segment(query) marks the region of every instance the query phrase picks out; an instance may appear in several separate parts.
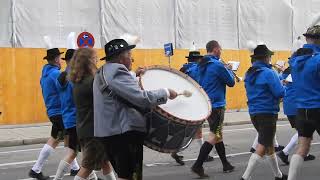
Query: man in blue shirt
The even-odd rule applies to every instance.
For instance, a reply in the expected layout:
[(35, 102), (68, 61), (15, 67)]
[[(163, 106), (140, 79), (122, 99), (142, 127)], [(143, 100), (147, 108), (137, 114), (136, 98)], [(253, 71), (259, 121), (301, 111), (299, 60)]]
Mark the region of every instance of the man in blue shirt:
[[(296, 122), (297, 118), (296, 117), (297, 113), (297, 109), (295, 99), (295, 90), (293, 87), (291, 75), (291, 68), (289, 67), (285, 69), (281, 75), (281, 79), (283, 79), (283, 82), (285, 86), (286, 91), (283, 100), (283, 104), (284, 114), (288, 116), (287, 117), (290, 123), (292, 128), (296, 129)], [(282, 150), (278, 153), (277, 154), (280, 159), (286, 164), (288, 165), (289, 163), (288, 157), (291, 151), (295, 148), (296, 144), (298, 144), (298, 133), (295, 133), (290, 140), (290, 141), (283, 150)], [(304, 158), (304, 161), (314, 160), (315, 158), (316, 157), (310, 154)]]
[(65, 58), (61, 58), (66, 61), (67, 66), (65, 71), (60, 74), (56, 80), (56, 85), (60, 100), (61, 104), (62, 117), (63, 121), (64, 127), (68, 135), (68, 148), (67, 154), (64, 159), (60, 161), (56, 174), (55, 179), (63, 179), (64, 174), (71, 168), (71, 175), (74, 176), (77, 174), (80, 168), (76, 160), (77, 153), (79, 149), (79, 144), (77, 135), (76, 130), (76, 110), (75, 105), (73, 99), (73, 95), (72, 93), (73, 87), (72, 83), (67, 80), (67, 76), (70, 72), (70, 63), (72, 58), (75, 51), (74, 49), (68, 49), (66, 53)]
[(231, 67), (223, 64), (220, 59), (222, 49), (218, 42), (214, 40), (208, 42), (206, 46), (207, 54), (201, 61), (198, 68), (198, 81), (208, 95), (212, 103), (212, 113), (208, 119), (208, 122), (210, 127), (210, 131), (208, 140), (204, 142), (200, 150), (198, 157), (196, 161), (192, 166), (191, 170), (202, 178), (203, 177), (208, 177), (208, 175), (204, 173), (203, 164), (206, 160), (214, 145), (223, 165), (223, 172), (230, 172), (234, 170), (234, 166), (229, 163), (226, 157), (225, 151), (225, 147), (223, 141), (222, 131), (223, 127), (224, 114), (226, 102), (225, 96), (226, 92), (226, 86), (233, 87), (235, 84), (235, 82)]
[(45, 105), (47, 110), (47, 114), (52, 124), (51, 136), (40, 152), (39, 156), (36, 162), (32, 168), (29, 172), (29, 176), (32, 178), (35, 178), (39, 180), (46, 180), (50, 177), (43, 175), (41, 171), (45, 161), (47, 160), (49, 156), (57, 146), (59, 143), (59, 139), (63, 138), (64, 133), (64, 129), (61, 112), (61, 104), (55, 81), (60, 74), (61, 63), (60, 65), (61, 58), (61, 54), (64, 52), (60, 52), (58, 48), (47, 49), (47, 56), (42, 59), (47, 60), (48, 64), (44, 65), (42, 72), (40, 83), (41, 85), (43, 98), (45, 102)]
[(251, 178), (251, 174), (258, 163), (262, 161), (262, 158), (266, 155), (273, 172), (276, 180), (284, 180), (288, 177), (282, 173), (279, 168), (276, 155), (275, 154), (273, 142), (276, 131), (276, 122), (278, 118), (279, 106), (280, 98), (284, 97), (285, 90), (280, 81), (278, 74), (273, 69), (272, 71), (271, 58), (273, 52), (268, 49), (266, 45), (258, 45), (254, 50), (254, 54), (251, 55), (252, 61), (252, 65), (247, 72), (245, 78), (245, 85), (248, 101), (249, 113), (253, 124), (258, 133), (258, 145), (255, 153), (252, 154), (249, 160), (248, 165), (241, 179), (242, 180), (247, 180)]
[[(306, 38), (307, 44), (304, 45), (303, 48), (298, 49), (296, 55), (291, 58), (289, 62), (291, 68), (291, 72), (293, 83), (293, 87), (296, 92), (295, 101), (296, 99), (297, 113), (297, 119), (296, 123), (298, 131), (299, 136), (299, 140), (298, 149), (291, 159), (289, 171), (289, 180), (296, 180), (298, 176), (298, 173), (303, 163), (304, 159), (307, 155), (310, 149), (313, 134), (316, 130), (320, 135), (320, 64), (320, 25), (315, 25), (317, 26), (310, 27), (304, 35)], [(305, 52), (303, 53), (300, 56), (300, 52)]]
[[(182, 72), (186, 74), (192, 78), (193, 80), (198, 81), (198, 64), (203, 57), (200, 53), (199, 51), (190, 51), (188, 56), (186, 56), (188, 62), (183, 65), (180, 70)], [(197, 141), (200, 146), (201, 147), (204, 142), (202, 135), (202, 128), (203, 127), (199, 128), (194, 137)], [(176, 153), (172, 153), (171, 155), (179, 165), (184, 165), (183, 158), (183, 156), (179, 155)], [(209, 162), (214, 160), (215, 159), (211, 156), (208, 156), (206, 160), (206, 162)]]
[(188, 63), (183, 64), (183, 65), (180, 70), (182, 72), (188, 75), (193, 79), (196, 81), (198, 81), (198, 73), (197, 68), (198, 70), (198, 64), (203, 57), (200, 53), (199, 51), (190, 51), (189, 54), (189, 56), (186, 56)]

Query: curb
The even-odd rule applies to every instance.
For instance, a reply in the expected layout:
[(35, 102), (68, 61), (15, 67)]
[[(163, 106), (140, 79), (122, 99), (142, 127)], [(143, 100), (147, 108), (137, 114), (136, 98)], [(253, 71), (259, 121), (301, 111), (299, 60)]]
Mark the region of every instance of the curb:
[[(38, 144), (42, 144), (46, 143), (49, 137), (43, 137), (41, 138), (31, 138), (18, 140), (14, 140), (0, 141), (0, 147), (9, 147), (14, 146), (27, 145)], [(245, 120), (247, 121), (243, 121), (229, 122), (224, 123), (224, 126), (228, 126), (241, 125), (251, 124), (251, 121), (249, 120)], [(209, 125), (206, 121), (203, 125), (203, 128), (209, 128)], [(288, 119), (284, 118), (279, 118), (278, 122), (279, 121), (284, 121)]]
[(24, 145), (41, 144), (46, 143), (48, 141), (49, 137), (45, 138), (30, 138), (28, 139), (14, 140), (0, 141), (0, 147), (6, 147), (17, 146)]
[(48, 122), (44, 123), (32, 124), (16, 125), (0, 125), (0, 129), (8, 129), (19, 128), (23, 128), (36, 127), (51, 126), (52, 124)]

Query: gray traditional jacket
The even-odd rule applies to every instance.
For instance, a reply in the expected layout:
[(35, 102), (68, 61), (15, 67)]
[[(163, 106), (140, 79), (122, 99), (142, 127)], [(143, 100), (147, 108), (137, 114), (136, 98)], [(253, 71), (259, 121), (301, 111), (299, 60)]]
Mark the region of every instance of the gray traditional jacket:
[[(94, 105), (94, 137), (105, 137), (122, 134), (129, 131), (133, 131), (146, 132), (146, 119), (143, 114), (138, 111), (136, 107), (143, 109), (150, 108), (167, 102), (167, 91), (164, 89), (149, 91), (142, 90), (139, 85), (137, 80), (133, 77), (124, 65), (116, 63), (108, 63), (99, 69), (95, 77), (93, 85)], [(129, 103), (125, 103), (123, 100), (127, 101)]]

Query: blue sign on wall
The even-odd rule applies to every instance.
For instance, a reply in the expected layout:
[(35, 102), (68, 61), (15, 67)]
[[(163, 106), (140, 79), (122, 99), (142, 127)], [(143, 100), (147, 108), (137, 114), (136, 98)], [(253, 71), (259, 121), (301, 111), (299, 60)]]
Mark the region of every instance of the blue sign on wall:
[(172, 43), (166, 43), (168, 44), (164, 44), (164, 47), (165, 55), (169, 57), (169, 56), (173, 56), (173, 47)]

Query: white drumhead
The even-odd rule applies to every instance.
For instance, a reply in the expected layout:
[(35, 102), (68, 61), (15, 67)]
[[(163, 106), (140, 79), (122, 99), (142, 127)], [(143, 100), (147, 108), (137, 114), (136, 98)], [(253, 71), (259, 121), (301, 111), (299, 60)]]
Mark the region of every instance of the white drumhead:
[(140, 80), (142, 87), (146, 90), (155, 90), (161, 88), (169, 88), (174, 90), (178, 93), (182, 93), (185, 89), (193, 93), (191, 97), (186, 97), (182, 95), (173, 100), (169, 100), (166, 104), (158, 106), (162, 109), (172, 115), (180, 119), (190, 121), (194, 121), (203, 120), (208, 117), (211, 111), (211, 105), (209, 100), (207, 96), (198, 86), (194, 84), (189, 80), (184, 77), (183, 76), (173, 72), (169, 69), (157, 68), (152, 68), (154, 69), (149, 69), (142, 75)]

